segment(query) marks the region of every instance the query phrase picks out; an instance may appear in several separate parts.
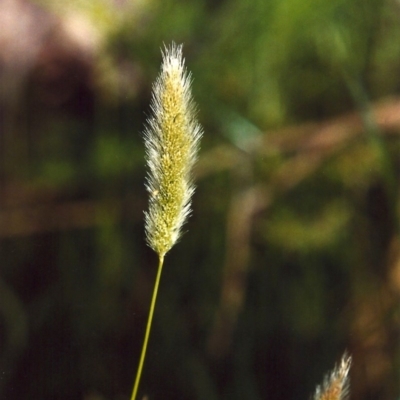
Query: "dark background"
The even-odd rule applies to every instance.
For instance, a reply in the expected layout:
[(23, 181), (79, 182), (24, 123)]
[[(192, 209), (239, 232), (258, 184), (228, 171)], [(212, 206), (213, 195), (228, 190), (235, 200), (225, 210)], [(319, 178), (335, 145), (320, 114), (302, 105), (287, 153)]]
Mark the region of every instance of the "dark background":
[(353, 357), (351, 374), (352, 400), (397, 400), (400, 395), (399, 331), (400, 261), (399, 211), (400, 89), (400, 2), (393, 0), (141, 0), (46, 1), (2, 0), (0, 4), (0, 399), (119, 400), (129, 399), (137, 366), (157, 263), (156, 255), (144, 244), (143, 212), (147, 207), (143, 128), (149, 105), (151, 86), (160, 68), (162, 43), (183, 43), (187, 66), (194, 76), (193, 92), (205, 132), (195, 173), (197, 186), (192, 215), (179, 242), (166, 258), (140, 393), (150, 399), (213, 400), (296, 400), (309, 398), (346, 349)]

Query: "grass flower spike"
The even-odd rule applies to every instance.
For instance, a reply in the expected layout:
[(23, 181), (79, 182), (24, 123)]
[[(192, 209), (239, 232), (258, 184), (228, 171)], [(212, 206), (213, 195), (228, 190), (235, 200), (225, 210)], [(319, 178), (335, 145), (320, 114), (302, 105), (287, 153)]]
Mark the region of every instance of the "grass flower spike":
[(151, 248), (161, 257), (167, 253), (180, 237), (182, 227), (190, 211), (190, 203), (194, 188), (191, 182), (191, 169), (196, 159), (199, 141), (202, 131), (195, 117), (196, 112), (190, 91), (191, 77), (186, 71), (182, 54), (182, 46), (173, 45), (169, 48), (165, 48), (163, 55), (163, 61), (160, 74), (153, 87), (153, 96), (151, 106), (153, 115), (149, 120), (145, 135), (145, 139), (149, 172), (147, 187), (150, 194), (150, 205), (145, 217), (147, 241)]
[(349, 380), (348, 376), (350, 368), (351, 362), (351, 357), (346, 354), (344, 354), (340, 363), (331, 373), (330, 375), (326, 377), (324, 383), (318, 387), (314, 396), (313, 400), (344, 400), (348, 398), (349, 388)]
[(191, 198), (195, 189), (191, 180), (191, 170), (196, 160), (202, 130), (196, 119), (196, 110), (190, 91), (191, 77), (185, 69), (181, 45), (172, 44), (168, 49), (166, 46), (162, 54), (163, 60), (160, 73), (153, 87), (153, 92), (151, 104), (152, 113), (145, 131), (145, 141), (147, 160), (149, 171), (147, 182), (147, 188), (150, 194), (149, 209), (145, 214), (145, 224), (147, 243), (158, 254), (159, 262), (139, 364), (132, 393), (131, 400), (136, 399), (150, 333), (162, 268), (165, 255), (179, 239), (182, 226), (190, 213)]

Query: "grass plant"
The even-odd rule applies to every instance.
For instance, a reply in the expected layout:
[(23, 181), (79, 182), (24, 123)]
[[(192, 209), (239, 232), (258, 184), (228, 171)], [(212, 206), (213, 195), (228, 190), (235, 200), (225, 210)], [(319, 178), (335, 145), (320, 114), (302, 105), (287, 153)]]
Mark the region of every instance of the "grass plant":
[(149, 203), (149, 209), (145, 214), (145, 227), (147, 243), (158, 255), (158, 268), (137, 372), (132, 393), (131, 400), (136, 399), (145, 358), (165, 255), (174, 245), (181, 236), (182, 227), (191, 211), (191, 199), (194, 189), (191, 177), (191, 171), (197, 157), (200, 139), (202, 135), (202, 129), (196, 120), (196, 108), (191, 95), (191, 75), (186, 70), (182, 53), (182, 45), (173, 44), (162, 51), (162, 62), (161, 71), (153, 86), (151, 105), (152, 114), (145, 130), (145, 142), (147, 161), (149, 171), (146, 186), (150, 196)]

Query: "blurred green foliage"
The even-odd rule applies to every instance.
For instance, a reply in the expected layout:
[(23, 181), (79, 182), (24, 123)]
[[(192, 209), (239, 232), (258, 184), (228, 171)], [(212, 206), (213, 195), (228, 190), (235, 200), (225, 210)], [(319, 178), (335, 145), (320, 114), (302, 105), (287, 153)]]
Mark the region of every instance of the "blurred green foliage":
[[(42, 0), (34, 5), (36, 11), (55, 19), (40, 43), (41, 47), (23, 74), (3, 57), (0, 144), (1, 199), (0, 204), (1, 261), (0, 300), (0, 398), (15, 399), (128, 399), (138, 359), (156, 266), (156, 257), (144, 244), (143, 211), (147, 206), (142, 132), (148, 110), (150, 90), (160, 65), (162, 43), (184, 43), (184, 55), (194, 79), (193, 89), (205, 133), (197, 171), (197, 190), (187, 232), (167, 257), (141, 389), (150, 399), (307, 399), (346, 347), (353, 356), (352, 398), (391, 400), (399, 397), (399, 308), (400, 283), (399, 192), (399, 159), (400, 107), (397, 99), (400, 81), (400, 5), (391, 0), (201, 0), (85, 1), (61, 2)], [(14, 40), (20, 40), (23, 31), (15, 18)], [(40, 23), (34, 19), (32, 38)], [(15, 86), (5, 85), (11, 75)]]

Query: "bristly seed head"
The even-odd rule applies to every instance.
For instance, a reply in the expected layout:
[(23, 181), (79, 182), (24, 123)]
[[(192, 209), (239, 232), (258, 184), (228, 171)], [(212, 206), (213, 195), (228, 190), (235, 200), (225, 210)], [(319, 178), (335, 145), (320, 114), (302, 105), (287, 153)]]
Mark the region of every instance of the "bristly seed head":
[(349, 380), (348, 376), (350, 368), (351, 362), (351, 358), (346, 352), (342, 358), (340, 364), (334, 368), (330, 375), (326, 377), (322, 385), (318, 387), (314, 396), (313, 400), (345, 400), (348, 398), (349, 390)]
[(149, 210), (145, 214), (145, 225), (147, 241), (150, 246), (161, 258), (167, 253), (180, 237), (182, 227), (191, 211), (191, 199), (194, 189), (191, 179), (191, 170), (196, 160), (199, 146), (199, 141), (202, 135), (202, 129), (196, 120), (196, 110), (191, 93), (191, 75), (187, 73), (182, 55), (182, 45), (177, 46), (173, 43), (170, 47), (165, 47), (162, 56), (163, 60), (160, 73), (154, 85), (151, 104), (152, 115), (145, 130), (145, 141), (148, 169), (147, 188), (150, 195)]

